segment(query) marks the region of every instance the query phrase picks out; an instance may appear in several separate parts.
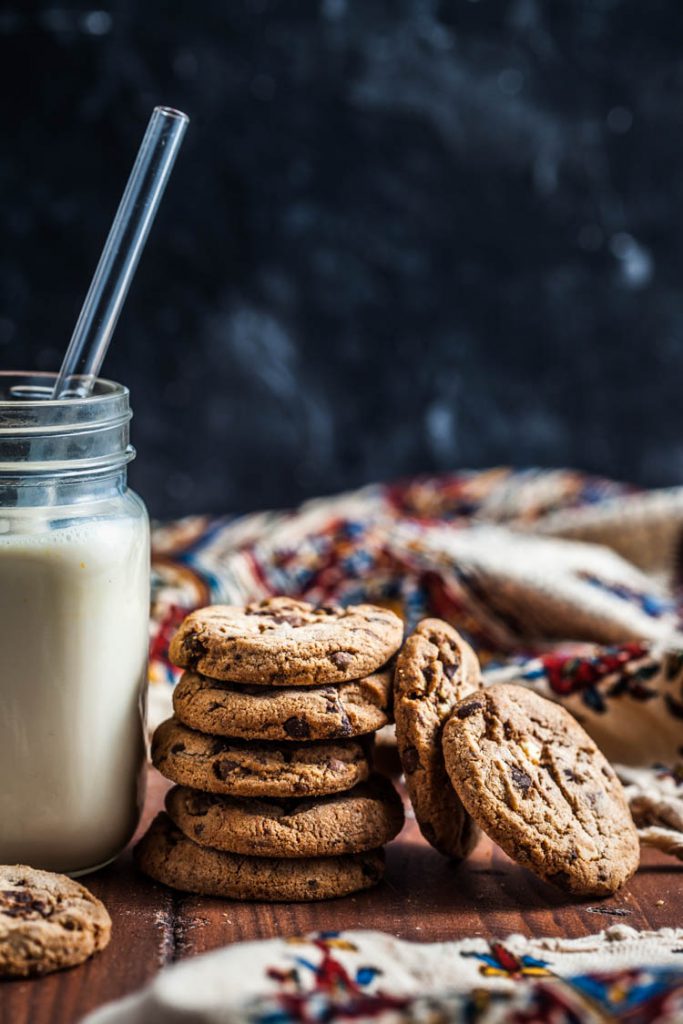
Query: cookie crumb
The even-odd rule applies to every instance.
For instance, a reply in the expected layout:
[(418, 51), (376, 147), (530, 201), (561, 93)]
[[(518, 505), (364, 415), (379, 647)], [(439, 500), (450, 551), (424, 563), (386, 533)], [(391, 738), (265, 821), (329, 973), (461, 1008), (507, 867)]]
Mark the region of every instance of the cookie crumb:
[(586, 912), (593, 914), (600, 914), (608, 916), (622, 917), (631, 915), (632, 911), (626, 908), (614, 907), (586, 907)]

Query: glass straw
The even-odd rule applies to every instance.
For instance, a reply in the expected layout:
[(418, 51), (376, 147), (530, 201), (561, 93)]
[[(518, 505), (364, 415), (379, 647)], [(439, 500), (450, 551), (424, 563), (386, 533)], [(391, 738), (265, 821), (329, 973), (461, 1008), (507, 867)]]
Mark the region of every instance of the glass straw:
[(187, 114), (167, 107), (156, 107), (151, 117), (125, 190), (72, 336), (52, 394), (52, 398), (84, 397), (89, 394), (99, 373), (139, 260), (189, 122)]

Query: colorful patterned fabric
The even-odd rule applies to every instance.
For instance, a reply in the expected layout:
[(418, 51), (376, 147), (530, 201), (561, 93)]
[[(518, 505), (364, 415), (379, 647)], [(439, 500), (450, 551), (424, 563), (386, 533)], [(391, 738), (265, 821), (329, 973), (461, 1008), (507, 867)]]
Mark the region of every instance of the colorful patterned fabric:
[(170, 1019), (205, 1024), (306, 1024), (363, 1021), (470, 1024), (670, 1024), (683, 1020), (683, 929), (640, 934), (627, 927), (619, 926), (578, 940), (530, 939), (517, 935), (490, 944), (480, 938), (439, 944), (413, 944), (376, 932), (321, 933), (304, 938), (237, 944), (166, 969), (141, 993), (92, 1014), (83, 1024), (164, 1024)]
[[(282, 592), (315, 601), (377, 601), (401, 612), (409, 629), (420, 617), (431, 613), (448, 619), (473, 643), (487, 671), (530, 683), (564, 700), (577, 693), (585, 711), (602, 715), (612, 700), (624, 697), (640, 706), (666, 704), (671, 717), (683, 720), (681, 605), (677, 595), (679, 541), (683, 527), (683, 489), (640, 494), (625, 486), (566, 471), (513, 471), (500, 469), (368, 487), (355, 493), (309, 502), (294, 512), (254, 514), (237, 518), (193, 517), (155, 529), (151, 683), (175, 682), (176, 674), (166, 659), (169, 637), (188, 610), (212, 602), (243, 602)], [(663, 682), (657, 678), (664, 657)]]
[[(367, 487), (354, 493), (309, 502), (294, 512), (258, 513), (237, 518), (192, 517), (154, 530), (153, 681), (174, 676), (165, 658), (169, 636), (186, 611), (209, 602), (243, 602), (282, 592), (319, 602), (337, 600), (347, 604), (369, 599), (394, 607), (404, 615), (409, 629), (424, 614), (438, 614), (452, 621), (476, 647), (483, 662), (489, 666), (553, 651), (559, 657), (588, 652), (590, 643), (614, 645), (679, 638), (680, 608), (672, 589), (683, 522), (683, 489), (639, 494), (624, 486), (566, 471), (513, 471), (501, 469)], [(544, 666), (558, 674), (558, 663), (550, 661)]]

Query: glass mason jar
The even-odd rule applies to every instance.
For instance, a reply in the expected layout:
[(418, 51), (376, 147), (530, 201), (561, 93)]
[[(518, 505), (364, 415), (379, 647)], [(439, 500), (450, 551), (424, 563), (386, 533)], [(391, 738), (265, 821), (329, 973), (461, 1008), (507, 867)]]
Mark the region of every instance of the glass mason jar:
[(129, 392), (123, 385), (98, 379), (90, 397), (50, 400), (54, 374), (0, 373), (0, 812), (0, 863), (19, 863), (78, 875), (113, 860), (135, 832), (144, 795), (146, 680), (150, 578), (149, 525), (144, 503), (126, 487), (127, 465), (135, 453), (129, 442)]

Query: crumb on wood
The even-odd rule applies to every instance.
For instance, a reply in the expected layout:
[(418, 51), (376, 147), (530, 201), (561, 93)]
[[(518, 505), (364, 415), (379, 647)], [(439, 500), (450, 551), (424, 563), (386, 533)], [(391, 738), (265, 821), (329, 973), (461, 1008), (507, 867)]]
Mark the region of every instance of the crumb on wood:
[(593, 914), (603, 914), (609, 916), (613, 916), (617, 917), (628, 916), (634, 912), (632, 910), (622, 907), (586, 907), (586, 912)]

